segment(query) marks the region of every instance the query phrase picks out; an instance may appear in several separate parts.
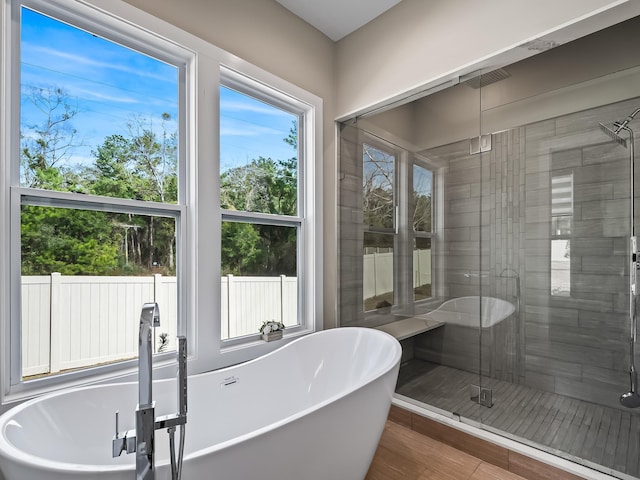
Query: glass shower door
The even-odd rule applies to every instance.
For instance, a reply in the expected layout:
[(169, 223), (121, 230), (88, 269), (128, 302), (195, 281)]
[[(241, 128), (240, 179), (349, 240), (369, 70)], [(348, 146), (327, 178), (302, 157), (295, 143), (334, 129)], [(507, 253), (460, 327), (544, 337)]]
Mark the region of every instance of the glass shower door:
[(394, 335), (402, 342), (403, 356), (397, 393), (415, 402), (467, 418), (467, 410), (478, 406), (472, 399), (475, 387), (480, 393), (480, 334), (478, 308), (482, 284), (488, 275), (481, 253), (481, 205), (483, 168), (481, 162), (486, 140), (480, 137), (479, 108), (480, 90), (474, 85), (463, 84), (425, 96), (410, 107), (400, 107), (340, 126), (339, 209), (339, 313), (341, 326), (355, 325), (381, 329)]
[[(433, 170), (433, 235), (430, 241), (432, 256), (432, 297), (428, 299), (415, 298), (412, 308), (416, 316), (434, 322), (436, 326), (427, 332), (415, 336), (412, 340), (411, 376), (405, 378), (402, 373), (397, 392), (461, 420), (478, 419), (479, 403), (483, 391), (481, 372), (481, 343), (479, 309), (482, 287), (489, 275), (481, 241), (484, 220), (481, 214), (484, 176), (489, 173), (482, 168), (483, 153), (488, 147), (486, 138), (480, 137), (479, 109), (480, 101), (480, 90), (467, 82), (456, 86), (421, 99), (415, 105), (417, 132), (413, 143), (422, 147), (413, 153)], [(414, 226), (412, 235), (418, 240), (418, 231)]]
[(493, 384), (493, 406), (480, 417), (484, 428), (548, 450), (616, 470), (638, 474), (638, 436), (640, 432), (640, 412), (621, 403), (621, 394), (630, 393), (630, 280), (633, 188), (630, 149), (617, 141), (598, 124), (609, 126), (626, 117), (640, 102), (636, 99), (548, 118), (529, 107), (538, 119), (526, 124), (495, 128), (498, 112), (483, 111), (483, 127), (492, 133), (494, 148), (490, 154), (490, 173), (484, 211), (492, 219), (480, 242), (486, 245), (490, 268), (495, 274), (487, 288), (487, 296), (506, 300), (515, 307), (512, 315), (489, 327), (498, 310), (485, 312), (482, 342), (490, 344), (491, 356), (482, 360), (484, 385)]

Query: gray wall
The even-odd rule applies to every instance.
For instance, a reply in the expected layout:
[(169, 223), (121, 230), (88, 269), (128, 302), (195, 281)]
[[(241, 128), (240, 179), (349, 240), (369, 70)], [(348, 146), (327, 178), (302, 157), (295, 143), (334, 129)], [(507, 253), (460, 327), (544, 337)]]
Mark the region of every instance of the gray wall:
[(338, 289), (338, 315), (340, 326), (365, 326), (363, 307), (363, 242), (364, 236), (363, 225), (362, 170), (363, 166), (361, 149), (358, 144), (361, 135), (358, 128), (348, 125), (341, 125), (340, 132), (340, 148), (338, 180), (339, 184), (338, 204), (339, 230), (338, 253), (339, 260), (338, 275), (339, 280)]

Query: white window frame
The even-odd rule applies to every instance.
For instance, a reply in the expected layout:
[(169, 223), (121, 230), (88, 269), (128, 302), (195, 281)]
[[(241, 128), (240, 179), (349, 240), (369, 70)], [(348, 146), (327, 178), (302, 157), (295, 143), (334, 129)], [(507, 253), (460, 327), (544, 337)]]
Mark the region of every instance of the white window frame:
[[(308, 156), (313, 154), (307, 148), (308, 139), (312, 136), (307, 126), (307, 117), (309, 113), (308, 105), (301, 101), (230, 68), (222, 66), (220, 84), (236, 91), (294, 115), (298, 118), (298, 163), (297, 212), (296, 216), (270, 214), (221, 209), (221, 221), (244, 222), (255, 224), (297, 228), (297, 285), (298, 325), (285, 328), (285, 336), (292, 336), (312, 332), (314, 327), (304, 320), (313, 316), (308, 307), (312, 305), (308, 285), (314, 278), (308, 273), (313, 271), (314, 265), (307, 261), (312, 258), (313, 244), (309, 234), (310, 226), (307, 204), (313, 201), (313, 196), (309, 197), (307, 191), (316, 189), (311, 176), (307, 174)], [(250, 346), (261, 341), (259, 331), (254, 334), (221, 340), (222, 353), (229, 354), (240, 346)]]
[[(438, 170), (420, 155), (411, 153), (405, 148), (376, 135), (361, 130), (362, 137), (359, 143), (360, 155), (363, 155), (364, 143), (395, 156), (394, 169), (393, 194), (394, 209), (393, 228), (379, 228), (363, 225), (364, 233), (382, 233), (394, 236), (394, 302), (390, 310), (391, 314), (400, 312), (409, 305), (421, 306), (433, 303), (441, 282), (436, 277), (437, 268), (435, 264), (438, 238), (437, 213), (439, 201), (436, 194), (438, 189), (436, 185), (439, 181)], [(410, 196), (413, 191), (413, 169), (414, 165), (430, 171), (432, 175), (432, 193), (431, 212), (432, 224), (430, 232), (417, 232), (413, 230), (410, 215)], [(431, 238), (432, 264), (431, 272), (432, 284), (432, 297), (415, 301), (413, 282), (413, 247), (415, 238)], [(364, 311), (364, 319), (377, 319), (381, 313), (375, 310)]]
[[(410, 236), (411, 240), (411, 250), (413, 250), (413, 244), (416, 238), (429, 238), (431, 241), (431, 297), (419, 300), (414, 300), (415, 305), (429, 304), (433, 302), (440, 282), (435, 276), (435, 263), (438, 237), (437, 236), (437, 207), (438, 201), (436, 196), (438, 175), (436, 170), (424, 157), (414, 154), (409, 157), (408, 168), (410, 179), (408, 183), (411, 187), (413, 193), (413, 167), (417, 166), (431, 172), (432, 177), (431, 192), (431, 229), (429, 232), (421, 231), (416, 231), (411, 228)], [(409, 224), (411, 227), (412, 221), (409, 217)], [(413, 293), (413, 282), (411, 289)]]
[[(364, 145), (367, 145), (385, 153), (392, 155), (394, 159), (393, 167), (392, 198), (392, 227), (376, 227), (363, 223), (364, 233), (389, 235), (393, 240), (393, 277), (394, 299), (391, 309), (396, 309), (402, 302), (400, 288), (402, 285), (400, 267), (400, 256), (398, 250), (400, 247), (400, 231), (402, 227), (402, 202), (400, 196), (401, 192), (400, 185), (403, 152), (400, 148), (385, 140), (363, 131), (363, 138), (359, 145), (360, 153), (363, 163), (361, 172), (364, 178)], [(364, 310), (364, 304), (362, 308), (366, 317), (377, 313), (377, 309), (371, 310)], [(360, 300), (364, 302), (364, 298)]]
[[(189, 371), (194, 374), (245, 361), (268, 352), (278, 346), (252, 338), (228, 348), (220, 340), (220, 244), (222, 212), (219, 203), (219, 138), (211, 132), (219, 132), (219, 98), (217, 94), (221, 79), (221, 69), (226, 69), (278, 92), (287, 103), (297, 102), (305, 120), (300, 133), (305, 161), (304, 167), (303, 212), (298, 220), (304, 231), (301, 241), (300, 278), (304, 274), (304, 286), (301, 291), (301, 327), (287, 335), (284, 342), (322, 327), (322, 99), (164, 21), (158, 19), (120, 0), (48, 0), (0, 0), (1, 46), (0, 99), (4, 109), (0, 113), (0, 221), (5, 227), (0, 232), (0, 357), (0, 412), (7, 405), (51, 390), (93, 382), (134, 379), (138, 367), (135, 360), (53, 376), (45, 379), (22, 382), (16, 379), (21, 359), (20, 322), (20, 267), (12, 258), (19, 249), (19, 204), (23, 195), (29, 202), (60, 206), (90, 205), (94, 209), (111, 209), (167, 215), (178, 218), (180, 286), (178, 294), (180, 331), (188, 336)], [(29, 7), (181, 67), (180, 83), (179, 200), (177, 205), (156, 204), (152, 207), (124, 199), (91, 198), (87, 201), (65, 192), (39, 192), (19, 186), (19, 169), (12, 159), (19, 158), (19, 112), (20, 96), (19, 61), (19, 5)], [(168, 354), (155, 356), (154, 365), (169, 374), (174, 365), (174, 356)]]

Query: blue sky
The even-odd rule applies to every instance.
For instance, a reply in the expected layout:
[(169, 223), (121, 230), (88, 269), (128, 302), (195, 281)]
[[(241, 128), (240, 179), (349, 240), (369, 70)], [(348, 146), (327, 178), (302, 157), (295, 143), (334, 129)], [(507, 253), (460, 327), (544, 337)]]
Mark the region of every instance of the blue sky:
[(297, 156), (293, 148), (284, 141), (297, 118), (293, 115), (228, 88), (221, 87), (221, 124), (220, 128), (221, 142), (221, 171), (240, 164), (245, 164), (260, 156), (276, 159), (286, 159)]
[[(77, 131), (75, 139), (83, 145), (73, 149), (69, 165), (91, 162), (91, 152), (101, 145), (105, 137), (112, 134), (128, 135), (127, 124), (134, 115), (152, 119), (154, 129), (160, 130), (162, 113), (169, 113), (172, 119), (166, 124), (168, 131), (175, 131), (178, 108), (178, 68), (29, 10), (23, 7), (21, 38), (21, 79), (22, 89), (21, 116), (22, 134), (30, 135), (28, 126), (41, 124), (45, 117), (28, 98), (33, 88), (47, 90), (60, 87), (68, 93), (68, 101), (78, 113), (70, 122)], [(294, 116), (224, 87), (221, 91), (221, 170), (245, 163), (259, 156), (283, 159), (295, 156), (293, 149), (282, 140), (288, 135)]]

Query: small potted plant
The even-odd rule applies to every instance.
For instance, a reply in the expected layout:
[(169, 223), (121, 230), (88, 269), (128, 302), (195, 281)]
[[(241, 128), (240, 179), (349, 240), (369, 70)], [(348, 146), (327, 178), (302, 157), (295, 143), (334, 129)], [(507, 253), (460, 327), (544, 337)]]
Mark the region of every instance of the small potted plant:
[(273, 320), (264, 321), (259, 331), (262, 335), (262, 339), (268, 342), (281, 339), (283, 335), (283, 331), (285, 327), (284, 323)]
[(164, 332), (159, 335), (160, 343), (160, 344), (157, 349), (158, 353), (165, 351), (165, 350), (168, 346), (169, 342), (168, 333)]

